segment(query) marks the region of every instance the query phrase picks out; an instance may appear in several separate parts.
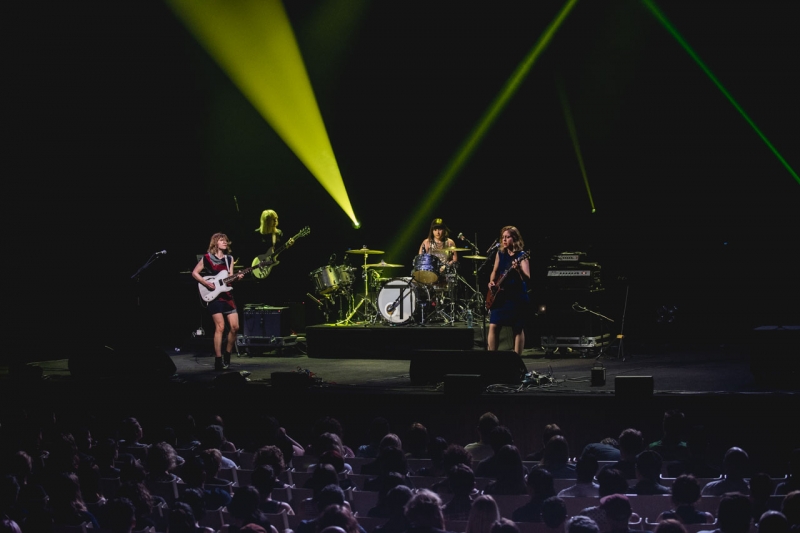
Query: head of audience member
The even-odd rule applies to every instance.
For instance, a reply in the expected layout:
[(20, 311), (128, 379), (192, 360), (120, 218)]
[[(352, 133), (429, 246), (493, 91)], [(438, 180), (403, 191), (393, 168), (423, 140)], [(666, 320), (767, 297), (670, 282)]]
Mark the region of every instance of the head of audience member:
[(519, 528), (516, 523), (509, 519), (500, 517), (493, 525), (490, 530), (490, 533), (519, 533)]
[(216, 424), (212, 424), (205, 427), (202, 432), (200, 438), (200, 448), (204, 450), (213, 448), (219, 450), (223, 449), (226, 439), (224, 435), (224, 430), (222, 425)]
[(404, 510), (406, 505), (412, 497), (412, 492), (410, 488), (404, 485), (398, 485), (388, 490), (383, 501), (384, 505), (389, 512), (390, 517), (396, 518), (404, 516)]
[(532, 500), (542, 501), (556, 495), (553, 475), (545, 468), (540, 467), (532, 469), (527, 475), (525, 482)]
[(337, 451), (333, 450), (329, 450), (322, 453), (318, 458), (318, 464), (324, 464), (331, 465), (337, 473), (344, 473), (346, 469), (345, 465), (345, 461), (342, 455)]
[(405, 451), (410, 455), (408, 456), (419, 458), (427, 456), (428, 452), (429, 437), (427, 429), (422, 423), (415, 422), (409, 428), (405, 442)]
[(401, 450), (403, 449), (401, 440), (396, 434), (390, 433), (386, 433), (381, 440), (378, 447), (379, 449), (379, 455), (381, 450), (391, 447), (397, 448)]
[(261, 465), (254, 470), (251, 476), (251, 485), (255, 487), (262, 496), (268, 496), (277, 485), (278, 481), (275, 476), (273, 468), (268, 465)]
[(542, 433), (542, 445), (545, 446), (550, 439), (558, 435), (563, 435), (562, 429), (557, 424), (553, 423), (544, 426)]
[(676, 443), (681, 440), (685, 432), (685, 416), (683, 412), (676, 409), (668, 410), (664, 413), (662, 424), (663, 434), (663, 438), (662, 440)]
[(114, 498), (106, 503), (103, 507), (103, 516), (104, 520), (103, 527), (109, 531), (115, 533), (128, 533), (134, 529), (136, 524), (136, 510), (133, 503), (128, 498)]
[(149, 515), (153, 512), (155, 504), (153, 497), (143, 482), (128, 481), (124, 481), (117, 490), (116, 497), (120, 498), (124, 498), (130, 501), (134, 506), (137, 516), (145, 516)]
[(147, 468), (151, 476), (160, 476), (170, 474), (176, 468), (177, 462), (177, 454), (172, 446), (164, 442), (160, 442), (149, 447), (147, 451)]
[(481, 495), (474, 500), (470, 509), (466, 531), (466, 533), (489, 533), (494, 523), (500, 519), (499, 507), (493, 497), (489, 495)]
[(386, 418), (378, 416), (372, 419), (368, 428), (368, 434), (369, 444), (377, 446), (381, 441), (390, 431), (390, 426), (389, 422)]
[(7, 474), (0, 477), (0, 516), (8, 514), (17, 504), (20, 491), (20, 486), (15, 477), (12, 475)]
[(564, 465), (569, 461), (569, 449), (567, 441), (563, 435), (555, 435), (548, 440), (545, 445), (542, 458), (542, 465), (550, 469)]
[(61, 473), (53, 478), (48, 494), (50, 498), (50, 504), (53, 511), (53, 515), (57, 523), (69, 524), (71, 519), (79, 513), (87, 511), (80, 489), (80, 485), (78, 477), (73, 473)]
[(750, 479), (749, 483), (750, 495), (753, 501), (763, 502), (767, 501), (774, 491), (774, 482), (768, 473), (760, 472), (753, 475)]
[(195, 521), (198, 522), (204, 517), (206, 509), (204, 490), (196, 487), (190, 487), (183, 490), (178, 500), (189, 505), (192, 510)]
[(268, 465), (272, 467), (277, 477), (281, 476), (286, 469), (283, 454), (280, 448), (274, 445), (267, 445), (260, 448), (254, 453), (253, 460), (254, 469), (262, 465)]
[(423, 529), (444, 529), (444, 520), (442, 510), (442, 504), (441, 500), (437, 494), (427, 489), (419, 489), (411, 498), (405, 506), (405, 515), (412, 527)]
[(120, 440), (123, 441), (125, 446), (128, 447), (138, 444), (143, 435), (143, 431), (142, 427), (137, 419), (133, 417), (129, 417), (122, 421), (119, 431)]
[(318, 463), (314, 469), (311, 476), (306, 483), (305, 488), (311, 488), (315, 494), (320, 490), (328, 485), (334, 484), (339, 485), (339, 476), (335, 469), (332, 465), (323, 463)]
[(112, 438), (106, 438), (98, 441), (97, 445), (93, 449), (93, 455), (97, 464), (102, 467), (106, 468), (114, 466), (114, 461), (119, 457), (119, 447), (117, 441)]
[(739, 493), (730, 493), (723, 496), (719, 503), (717, 513), (718, 528), (724, 533), (748, 533), (752, 517), (751, 503), (748, 497)]
[(597, 475), (597, 480), (599, 487), (599, 497), (615, 494), (625, 494), (629, 489), (628, 482), (624, 475), (617, 469), (607, 468), (599, 471)]
[(656, 526), (654, 532), (661, 533), (687, 533), (685, 526), (679, 521), (675, 519), (668, 519), (660, 521)]
[(623, 494), (614, 494), (600, 498), (600, 508), (604, 511), (612, 530), (628, 530), (628, 522), (632, 514), (632, 509), (628, 497)]
[(671, 488), (671, 499), (676, 506), (692, 506), (701, 498), (701, 488), (698, 482), (694, 476), (684, 474), (675, 479)]
[(495, 452), (496, 461), (496, 476), (497, 480), (508, 480), (513, 481), (517, 480), (524, 485), (525, 469), (523, 464), (521, 455), (517, 447), (513, 445), (505, 445)]
[(597, 523), (592, 519), (586, 516), (580, 515), (576, 515), (568, 519), (566, 523), (566, 533), (600, 533)]
[(345, 454), (343, 445), (339, 436), (334, 433), (326, 432), (316, 436), (315, 440), (312, 446), (315, 455), (320, 456), (326, 452), (331, 451), (335, 451), (343, 458)]
[(196, 533), (197, 529), (197, 521), (189, 504), (184, 502), (176, 501), (170, 508), (168, 518), (168, 529), (170, 533)]
[(199, 453), (198, 455), (203, 462), (204, 467), (206, 474), (206, 479), (216, 478), (222, 466), (222, 454), (220, 450), (215, 448), (208, 448)]
[(329, 527), (339, 527), (347, 533), (359, 533), (359, 525), (357, 520), (353, 515), (350, 509), (346, 506), (333, 504), (325, 508), (318, 518), (317, 528), (321, 531)]
[(659, 479), (661, 473), (663, 462), (661, 456), (656, 452), (649, 450), (645, 450), (636, 456), (636, 472), (638, 478), (651, 481), (655, 481)]
[(318, 512), (322, 513), (324, 509), (331, 505), (345, 505), (345, 494), (341, 487), (336, 483), (332, 483), (315, 492), (313, 499), (314, 504)]
[(785, 515), (779, 511), (773, 510), (768, 510), (762, 514), (758, 522), (758, 529), (759, 533), (789, 533), (789, 523)]
[(481, 443), (487, 443), (488, 436), (492, 429), (500, 425), (499, 420), (496, 415), (490, 412), (485, 412), (479, 419), (477, 429)]
[(542, 520), (546, 526), (552, 529), (561, 528), (566, 520), (568, 515), (566, 505), (563, 499), (557, 496), (552, 496), (544, 500), (541, 509)]
[(622, 460), (631, 461), (635, 460), (636, 456), (644, 449), (644, 440), (641, 431), (634, 428), (628, 428), (621, 432), (618, 440), (620, 453)]
[(0, 533), (22, 533), (19, 525), (15, 521), (8, 518), (3, 518), (0, 522)]
[(32, 459), (29, 454), (24, 451), (20, 450), (8, 457), (6, 466), (8, 473), (14, 476), (20, 486), (24, 486), (27, 482), (33, 471), (33, 464)]
[(47, 469), (53, 473), (72, 472), (77, 472), (80, 464), (80, 460), (77, 446), (72, 435), (68, 433), (59, 433), (50, 444), (49, 451), (49, 455), (47, 459)]
[(442, 467), (445, 472), (448, 472), (451, 468), (457, 464), (462, 464), (472, 467), (473, 458), (470, 452), (466, 450), (463, 446), (456, 444), (450, 444), (443, 453), (442, 458)]
[(475, 477), (473, 471), (469, 466), (462, 464), (457, 464), (450, 468), (447, 474), (448, 484), (453, 495), (457, 497), (468, 497), (473, 491), (475, 487)]
[(490, 431), (488, 438), (488, 442), (495, 454), (496, 452), (504, 446), (513, 444), (513, 437), (509, 428), (505, 426), (499, 425)]
[(790, 528), (795, 528), (800, 527), (800, 490), (796, 490), (788, 493), (784, 498), (781, 507), (781, 511), (788, 520)]
[(732, 447), (726, 451), (723, 461), (723, 468), (726, 478), (734, 480), (739, 480), (744, 479), (748, 472), (749, 466), (749, 458), (747, 453), (742, 449), (738, 447)]
[(598, 459), (592, 453), (584, 453), (577, 461), (575, 466), (577, 481), (579, 483), (592, 483), (599, 467)]
[(391, 446), (386, 448), (381, 449), (379, 453), (378, 459), (380, 467), (380, 475), (387, 475), (391, 472), (396, 472), (404, 476), (408, 475), (408, 466), (406, 457), (402, 450), (395, 447)]
[(443, 461), (445, 451), (449, 445), (446, 439), (442, 437), (436, 437), (430, 441), (428, 445), (428, 455), (434, 464), (441, 466)]
[(326, 433), (332, 433), (338, 436), (341, 442), (344, 437), (344, 432), (343, 427), (338, 419), (328, 416), (324, 416), (315, 421), (312, 427), (312, 435), (317, 436)]
[(262, 522), (257, 518), (263, 513), (258, 509), (262, 499), (257, 489), (251, 485), (244, 487), (239, 487), (235, 490), (230, 503), (227, 508), (233, 518), (244, 524), (251, 522)]

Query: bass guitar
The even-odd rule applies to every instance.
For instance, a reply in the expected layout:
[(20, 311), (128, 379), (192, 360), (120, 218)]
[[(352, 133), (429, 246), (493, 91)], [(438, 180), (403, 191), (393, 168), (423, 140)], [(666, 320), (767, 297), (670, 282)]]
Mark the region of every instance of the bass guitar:
[(280, 263), (277, 260), (277, 256), (288, 247), (292, 246), (297, 239), (306, 236), (310, 233), (310, 227), (307, 226), (294, 236), (289, 239), (286, 244), (281, 246), (276, 249), (271, 248), (264, 254), (257, 256), (252, 262), (253, 273), (256, 278), (263, 279), (269, 275), (273, 267)]
[(511, 266), (506, 270), (495, 280), (495, 284), (487, 293), (485, 301), (485, 307), (487, 311), (493, 308), (499, 294), (503, 290), (501, 285), (506, 278), (508, 273), (518, 264), (522, 261), (530, 257), (530, 252), (524, 251), (518, 258), (514, 259)]

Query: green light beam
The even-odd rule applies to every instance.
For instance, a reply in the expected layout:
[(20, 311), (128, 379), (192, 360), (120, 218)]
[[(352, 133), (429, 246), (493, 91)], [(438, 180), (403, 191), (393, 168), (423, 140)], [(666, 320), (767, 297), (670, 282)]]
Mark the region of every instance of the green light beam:
[(596, 207), (594, 203), (593, 198), (589, 184), (587, 175), (578, 140), (577, 132), (568, 99), (562, 82), (558, 81), (558, 91), (565, 117), (578, 161), (580, 169), (590, 202), (592, 214), (596, 212)]
[(793, 169), (751, 119), (720, 82), (690, 47), (686, 41), (655, 4), (652, 0), (641, 0), (644, 4), (667, 30), (671, 34), (711, 80), (741, 115), (799, 184), (800, 184), (800, 177)]
[(451, 185), (458, 172), (462, 169), (509, 101), (517, 91), (538, 58), (545, 49), (578, 0), (568, 0), (553, 20), (547, 27), (531, 49), (517, 67), (471, 132), (441, 173), (428, 193), (423, 195), (424, 201), (413, 211), (414, 215), (402, 226), (404, 230), (394, 238), (390, 253), (397, 254), (410, 244), (415, 235), (419, 233), (419, 229), (432, 215), (433, 211)]

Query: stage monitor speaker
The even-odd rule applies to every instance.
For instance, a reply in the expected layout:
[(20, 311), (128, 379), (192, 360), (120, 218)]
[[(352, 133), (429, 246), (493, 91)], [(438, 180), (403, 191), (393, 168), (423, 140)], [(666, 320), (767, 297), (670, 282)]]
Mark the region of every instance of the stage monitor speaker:
[(654, 381), (652, 376), (615, 376), (615, 396), (621, 399), (633, 401), (649, 399), (653, 398), (654, 386)]
[(153, 382), (168, 380), (176, 373), (177, 368), (170, 356), (160, 348), (145, 346), (125, 346), (117, 348), (106, 346), (93, 346), (81, 351), (70, 357), (68, 361), (68, 367), (72, 376), (79, 379), (92, 379), (115, 378), (124, 381), (132, 380)]
[(415, 350), (411, 355), (409, 368), (410, 380), (412, 384), (438, 383), (444, 381), (444, 376), (450, 374), (467, 374), (480, 375), (484, 386), (495, 383), (512, 384), (520, 384), (527, 371), (526, 367), (519, 354), (513, 351), (455, 350)]

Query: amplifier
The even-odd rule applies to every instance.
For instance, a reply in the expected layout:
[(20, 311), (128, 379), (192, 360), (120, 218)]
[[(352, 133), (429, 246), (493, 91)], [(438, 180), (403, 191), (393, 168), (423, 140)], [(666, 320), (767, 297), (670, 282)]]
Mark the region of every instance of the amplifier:
[(600, 266), (596, 263), (583, 263), (579, 262), (569, 267), (565, 267), (561, 265), (549, 267), (547, 273), (547, 289), (564, 290), (580, 289), (589, 290), (596, 290), (601, 288)]
[(245, 338), (252, 337), (264, 337), (268, 338), (277, 337), (288, 337), (291, 333), (291, 326), (289, 316), (289, 307), (276, 307), (260, 304), (247, 304), (244, 310), (244, 318), (243, 329)]

